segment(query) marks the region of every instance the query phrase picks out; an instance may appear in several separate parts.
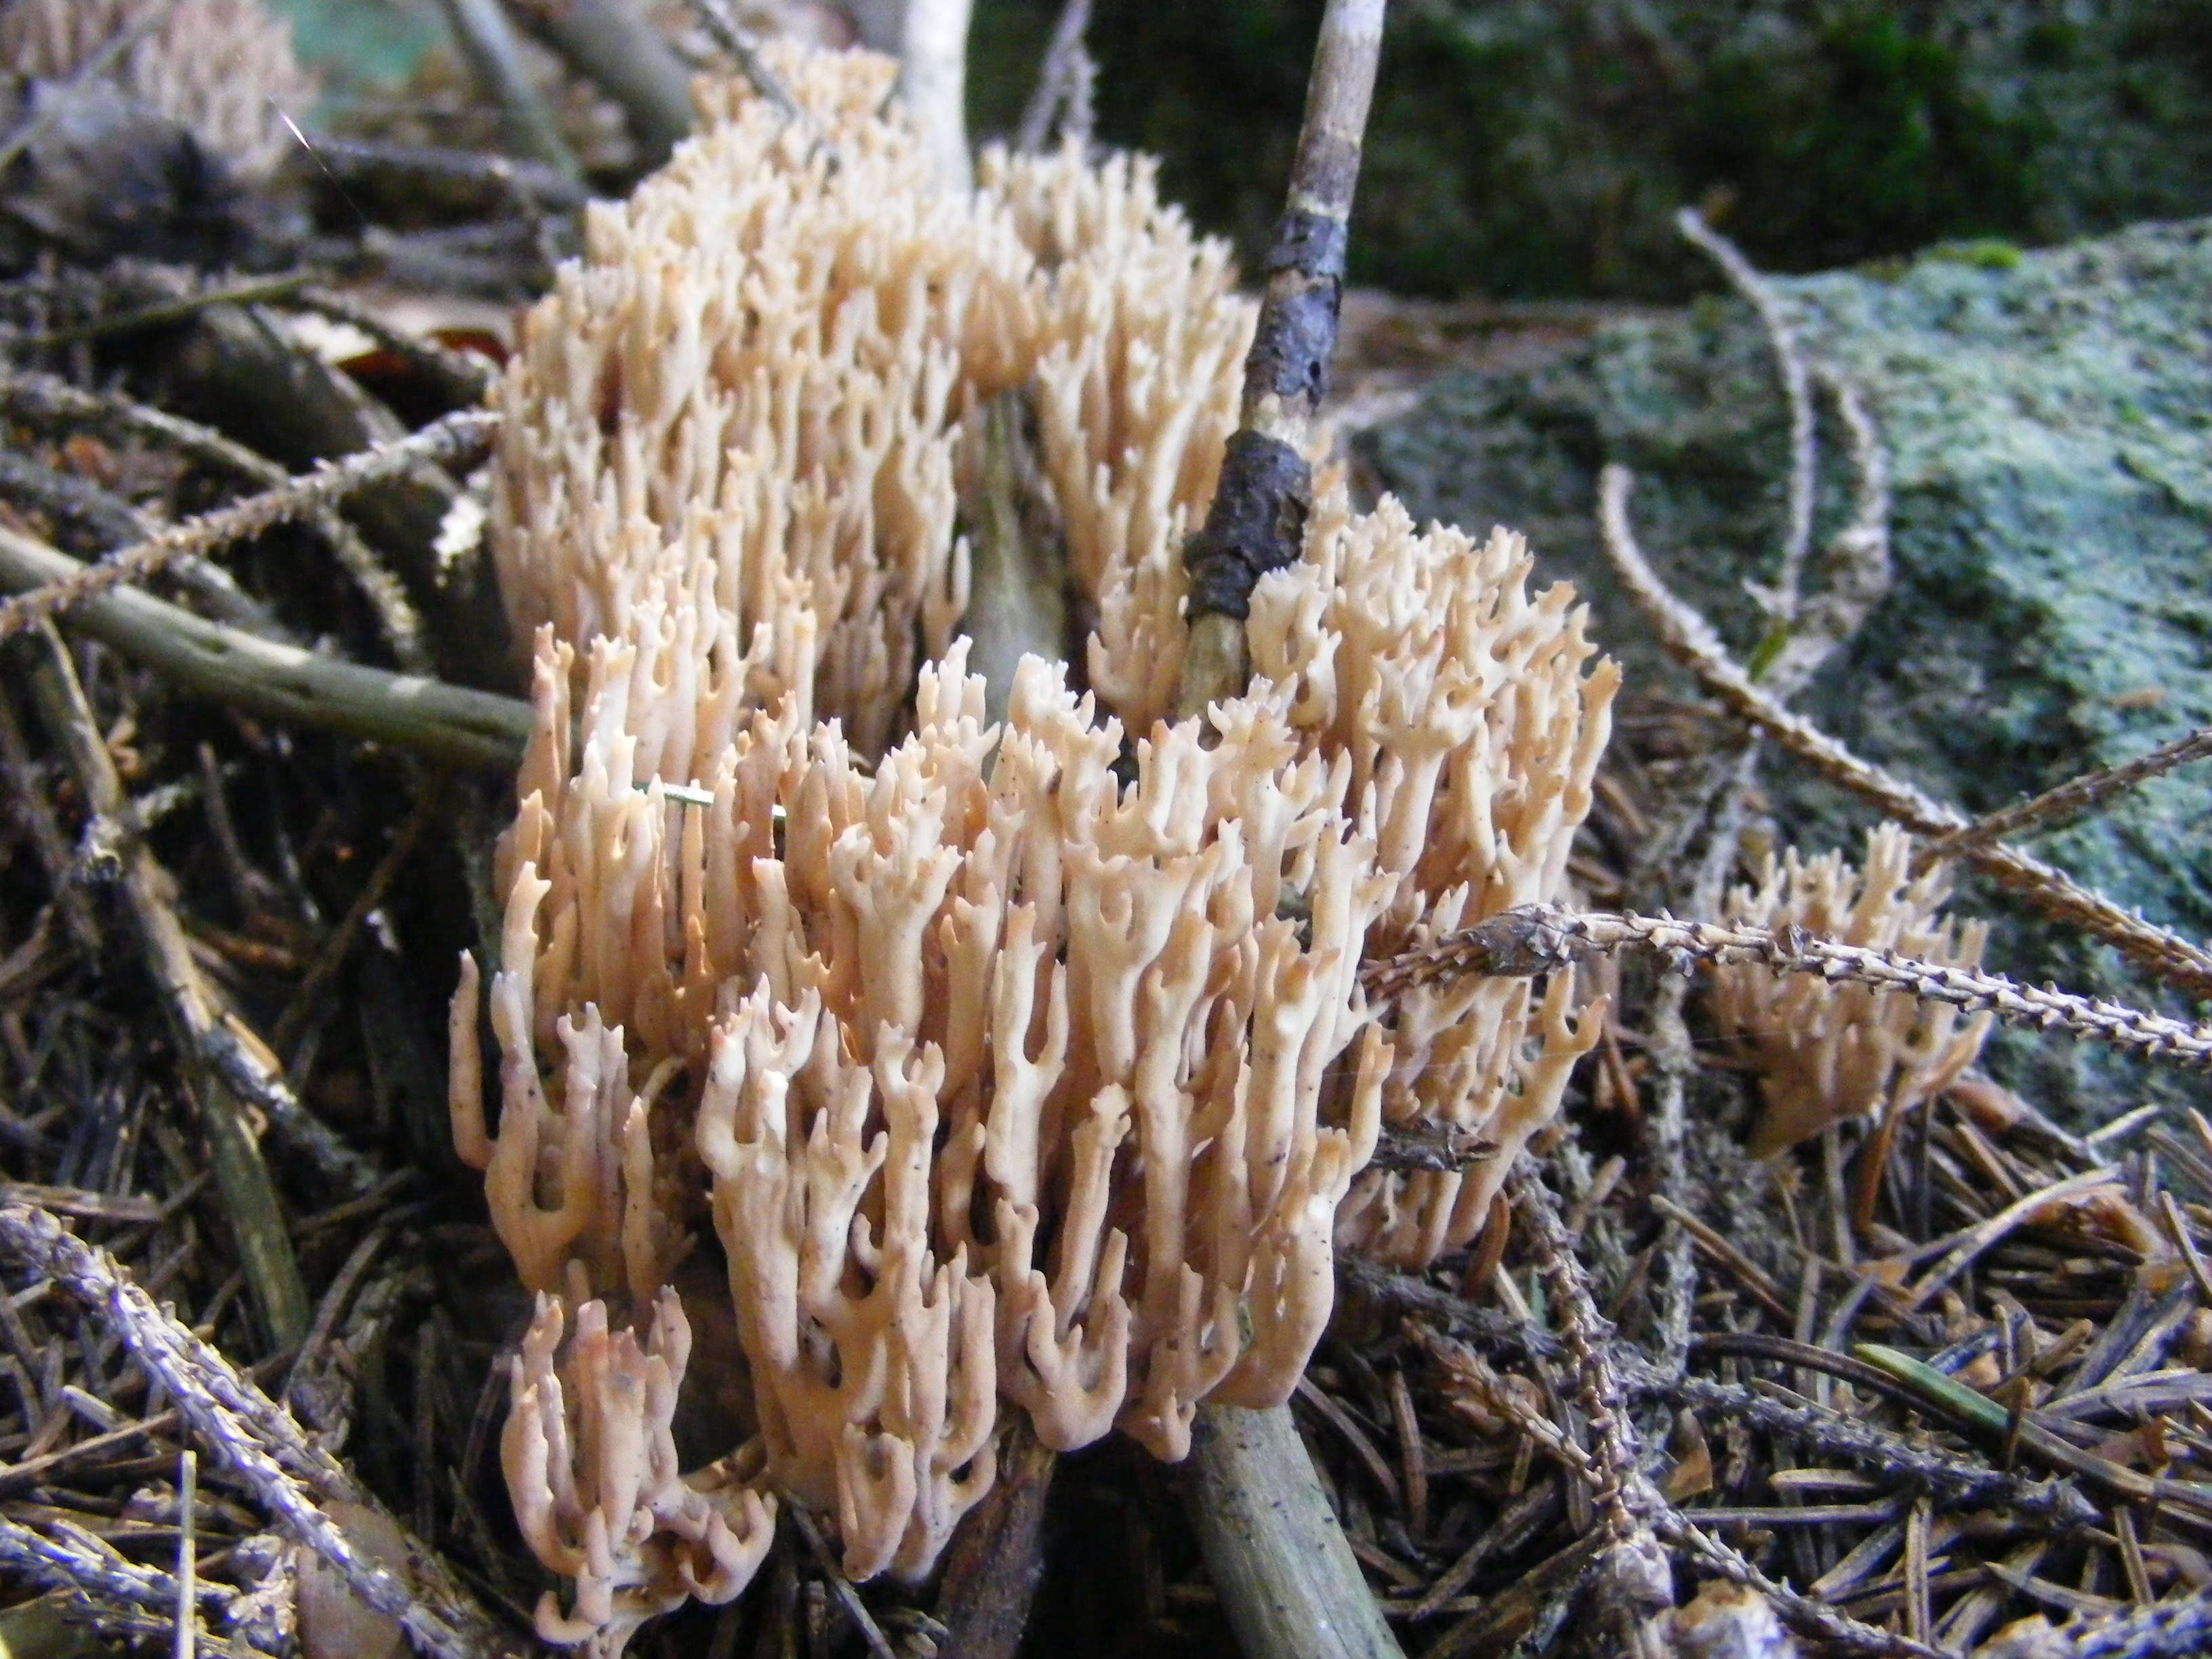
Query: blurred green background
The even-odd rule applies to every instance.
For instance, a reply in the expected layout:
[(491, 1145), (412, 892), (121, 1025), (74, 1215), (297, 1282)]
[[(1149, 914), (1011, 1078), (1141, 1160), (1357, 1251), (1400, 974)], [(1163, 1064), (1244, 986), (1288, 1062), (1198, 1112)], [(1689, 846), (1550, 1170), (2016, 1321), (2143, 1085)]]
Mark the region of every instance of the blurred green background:
[[(2045, 244), (2136, 221), (2212, 211), (2212, 0), (1401, 0), (1394, 6), (1353, 240), (1354, 278), (1410, 293), (1502, 297), (1677, 298), (1709, 281), (1668, 224), (1680, 204), (1700, 204), (1761, 264), (1784, 271), (1828, 268), (1965, 236)], [(1097, 0), (1091, 40), (1099, 64), (1099, 137), (1163, 155), (1169, 193), (1251, 253), (1279, 205), (1321, 0)], [(341, 94), (400, 74), (444, 31), (434, 0), (278, 0)], [(978, 132), (1006, 130), (1024, 99), (1058, 0), (976, 0), (970, 95)]]

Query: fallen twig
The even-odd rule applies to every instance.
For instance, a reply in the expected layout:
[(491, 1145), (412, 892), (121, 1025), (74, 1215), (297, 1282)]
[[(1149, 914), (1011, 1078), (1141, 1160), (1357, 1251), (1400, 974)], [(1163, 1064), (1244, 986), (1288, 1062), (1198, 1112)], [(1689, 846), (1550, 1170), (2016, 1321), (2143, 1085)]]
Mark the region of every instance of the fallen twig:
[[(396, 674), (279, 643), (207, 621), (130, 587), (118, 587), (79, 605), (70, 617), (71, 625), (196, 692), (280, 722), (332, 730), (459, 766), (511, 775), (526, 747), (534, 717), (527, 702), (410, 674)], [(28, 537), (0, 526), (0, 588), (49, 589), (91, 568)]]
[[(281, 1345), (298, 1341), (311, 1317), (307, 1297), (278, 1197), (248, 1115), (208, 1048), (222, 1024), (174, 909), (167, 899), (167, 880), (142, 837), (119, 851), (120, 884), (147, 963), (179, 1048), (197, 1064), (193, 1094), (209, 1139), (216, 1180), (258, 1306), (270, 1331)], [(96, 821), (126, 822), (130, 809), (114, 765), (64, 647), (49, 628), (33, 641), (31, 685), (45, 722)]]
[(522, 63), (509, 20), (498, 0), (441, 0), (452, 32), (483, 88), (500, 111), (507, 145), (518, 155), (546, 165), (566, 179), (581, 178), (582, 167), (561, 131), (557, 119)]
[(1091, 0), (1065, 0), (1042, 61), (1036, 82), (1017, 128), (1015, 149), (1026, 154), (1043, 150), (1054, 130), (1056, 117), (1060, 132), (1080, 143), (1088, 141), (1091, 123), (1091, 89), (1097, 70), (1084, 46), (1084, 37), (1090, 21)]
[(1958, 856), (2016, 834), (2055, 829), (2177, 768), (2212, 755), (2212, 728), (2204, 726), (2132, 759), (2085, 773), (2020, 803), (1985, 815), (1933, 841), (1923, 851), (1923, 857)]
[(499, 416), (491, 411), (470, 410), (453, 414), (409, 437), (347, 457), (272, 489), (167, 529), (138, 544), (0, 603), (0, 639), (64, 611), (123, 584), (143, 580), (182, 558), (204, 555), (296, 519), (333, 507), (356, 490), (422, 464), (457, 460), (479, 452), (488, 443)]
[(757, 40), (732, 16), (726, 0), (685, 0), (685, 4), (721, 51), (732, 59), (751, 86), (788, 121), (805, 124), (808, 118), (785, 83), (763, 58)]
[(1779, 929), (1613, 913), (1578, 913), (1553, 905), (1530, 903), (1364, 969), (1370, 994), (1387, 1000), (1423, 984), (1468, 974), (1526, 977), (1568, 965), (1579, 948), (1610, 952), (1627, 948), (1650, 949), (1680, 963), (1753, 963), (1773, 973), (1809, 973), (1832, 981), (1846, 979), (1978, 1012), (1990, 1011), (2004, 1022), (2045, 1031), (2063, 1030), (2147, 1056), (2200, 1069), (2212, 1068), (2212, 1024), (2192, 1025), (2108, 1001), (2024, 985), (2004, 977), (1816, 938), (1793, 926)]
[(356, 1504), (381, 1515), (381, 1509), (328, 1455), (312, 1446), (291, 1418), (215, 1351), (160, 1309), (107, 1253), (76, 1239), (51, 1215), (23, 1206), (0, 1207), (0, 1243), (29, 1270), (51, 1279), (106, 1319), (113, 1333), (169, 1394), (204, 1443), (294, 1534), (334, 1566), (365, 1605), (398, 1621), (420, 1651), (436, 1659), (489, 1659), (507, 1649), (491, 1621), (460, 1588), (445, 1580), (433, 1553), (416, 1546), (408, 1559), (425, 1577), (420, 1594), (365, 1556), (317, 1504), (317, 1498)]
[(1587, 1476), (1607, 1543), (1600, 1560), (1592, 1610), (1615, 1651), (1631, 1651), (1644, 1622), (1674, 1604), (1669, 1569), (1650, 1522), (1662, 1502), (1640, 1464), (1640, 1439), (1627, 1408), (1627, 1395), (1614, 1360), (1612, 1328), (1595, 1309), (1588, 1280), (1534, 1160), (1522, 1155), (1507, 1180), (1514, 1207), (1549, 1291), (1565, 1350), (1576, 1366), (1582, 1409), (1592, 1451)]
[(690, 74), (660, 32), (628, 0), (512, 0), (524, 23), (621, 106), (630, 131), (648, 165), (658, 165), (690, 131)]
[[(55, 376), (21, 371), (0, 380), (0, 404), (27, 421), (85, 425), (157, 443), (193, 460), (231, 473), (264, 491), (283, 489), (292, 481), (281, 465), (219, 432), (111, 392), (93, 394)], [(324, 508), (304, 514), (307, 522), (330, 546), (341, 566), (369, 600), (396, 659), (409, 672), (428, 672), (429, 664), (420, 618), (403, 586), (352, 526), (333, 510)], [(302, 294), (301, 303), (313, 305), (313, 289)], [(448, 359), (458, 355), (429, 347)]]
[(1785, 627), (1796, 615), (1804, 567), (1812, 544), (1817, 474), (1816, 428), (1810, 377), (1794, 325), (1779, 296), (1731, 240), (1712, 229), (1695, 207), (1685, 207), (1675, 216), (1679, 232), (1717, 263), (1737, 292), (1752, 306), (1769, 341), (1781, 380), (1790, 418), (1790, 452), (1785, 526), (1778, 580), (1772, 589), (1775, 623)]
[(1271, 1659), (1400, 1659), (1401, 1651), (1370, 1594), (1287, 1411), (1207, 1407), (1199, 1412), (1194, 1433), (1193, 1475), (1208, 1497), (1192, 1507), (1193, 1520), (1211, 1577), (1243, 1652)]
[[(2094, 1526), (2099, 1514), (2078, 1490), (2063, 1481), (2036, 1481), (1968, 1460), (1812, 1402), (1780, 1400), (1745, 1387), (1687, 1375), (1671, 1384), (1654, 1376), (1646, 1385), (1683, 1405), (1740, 1418), (1767, 1432), (1787, 1436), (1874, 1473), (1910, 1480), (1949, 1504), (1996, 1505), (2044, 1516), (2067, 1526)], [(1644, 1391), (1632, 1379), (1632, 1393)]]
[(1764, 1595), (1784, 1620), (1841, 1650), (1891, 1659), (1946, 1659), (1941, 1651), (1922, 1642), (1881, 1629), (1842, 1613), (1769, 1577), (1735, 1550), (1698, 1528), (1683, 1512), (1669, 1508), (1655, 1519), (1657, 1531), (1713, 1572)]

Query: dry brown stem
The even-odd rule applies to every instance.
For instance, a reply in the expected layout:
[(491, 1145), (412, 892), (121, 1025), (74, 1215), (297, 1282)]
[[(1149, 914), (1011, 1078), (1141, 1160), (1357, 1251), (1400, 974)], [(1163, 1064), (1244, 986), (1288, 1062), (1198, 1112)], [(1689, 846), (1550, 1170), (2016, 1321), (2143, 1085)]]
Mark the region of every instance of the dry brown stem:
[(1651, 949), (1677, 964), (1750, 962), (1775, 973), (1811, 974), (1936, 1000), (1972, 1012), (1990, 1011), (2005, 1023), (2046, 1031), (2061, 1030), (2191, 1068), (2212, 1068), (2212, 1024), (2192, 1025), (2105, 1000), (2019, 984), (2010, 979), (1812, 937), (1794, 927), (1774, 929), (1612, 913), (1575, 913), (1553, 905), (1526, 905), (1477, 926), (1366, 967), (1370, 993), (1386, 1000), (1425, 984), (1467, 974), (1525, 976), (1569, 966), (1579, 947), (1609, 952), (1628, 948)]
[(500, 417), (487, 410), (465, 410), (446, 417), (405, 439), (332, 462), (267, 491), (172, 527), (58, 582), (0, 601), (0, 639), (74, 608), (122, 584), (143, 580), (183, 559), (201, 556), (332, 507), (359, 489), (410, 470), (420, 464), (463, 460), (487, 445)]
[(293, 1533), (337, 1570), (366, 1605), (399, 1621), (419, 1651), (433, 1659), (488, 1659), (507, 1650), (491, 1621), (464, 1590), (445, 1580), (434, 1554), (416, 1545), (409, 1556), (425, 1577), (417, 1593), (362, 1553), (319, 1507), (317, 1500), (349, 1502), (383, 1513), (330, 1456), (310, 1443), (293, 1419), (220, 1354), (163, 1311), (106, 1252), (76, 1239), (52, 1215), (25, 1206), (0, 1207), (0, 1244), (32, 1272), (52, 1280), (106, 1321), (112, 1331), (170, 1395), (211, 1453), (234, 1471)]
[(2172, 740), (2130, 760), (2088, 771), (2018, 804), (1987, 814), (1933, 841), (1925, 851), (1929, 858), (1970, 855), (1972, 851), (2021, 832), (2054, 830), (2182, 765), (2212, 756), (2212, 727), (2204, 727)]

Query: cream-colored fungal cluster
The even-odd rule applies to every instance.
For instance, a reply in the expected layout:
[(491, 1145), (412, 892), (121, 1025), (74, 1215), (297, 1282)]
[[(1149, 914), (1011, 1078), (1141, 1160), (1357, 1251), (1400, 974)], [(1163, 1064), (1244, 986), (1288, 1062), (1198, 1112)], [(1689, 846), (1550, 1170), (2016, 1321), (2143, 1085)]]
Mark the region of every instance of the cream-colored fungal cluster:
[(703, 131), (628, 201), (591, 211), (585, 257), (532, 313), (508, 380), (492, 524), (501, 578), (520, 639), (550, 622), (562, 640), (638, 635), (638, 617), (694, 605), (709, 635), (697, 647), (719, 682), (757, 706), (796, 694), (805, 714), (840, 719), (865, 754), (887, 744), (921, 656), (941, 654), (965, 605), (965, 553), (956, 540), (955, 449), (960, 418), (1005, 390), (1034, 387), (1044, 462), (1062, 489), (1073, 572), (1099, 608), (1110, 663), (1144, 662), (1110, 688), (1132, 719), (1164, 710), (1180, 659), (1180, 534), (1210, 495), (1254, 313), (1232, 290), (1225, 253), (1158, 204), (1151, 167), (1123, 159), (1094, 170), (1075, 155), (987, 160), (972, 197), (939, 189), (909, 131), (878, 116), (896, 71), (880, 58), (785, 54), (784, 69), (820, 126), (790, 124), (737, 83), (702, 86)]
[[(1763, 1155), (1782, 1152), (1835, 1123), (1875, 1114), (1902, 1112), (1953, 1084), (1975, 1060), (1994, 1016), (1986, 1012), (1965, 1018), (1951, 1006), (1854, 983), (1834, 983), (1810, 975), (1776, 975), (1753, 965), (1733, 963), (1714, 970), (1711, 1008), (1722, 1030), (1747, 1044), (1759, 1070), (1766, 1109), (1753, 1135), (1753, 1150)], [(1988, 933), (1985, 923), (1947, 921), (1939, 913), (1948, 890), (1948, 872), (1940, 864), (1913, 878), (1911, 838), (1896, 825), (1886, 824), (1869, 834), (1863, 871), (1854, 869), (1836, 852), (1803, 861), (1793, 849), (1778, 866), (1770, 855), (1758, 885), (1730, 894), (1729, 921), (1777, 929), (1794, 926), (1820, 938), (1957, 967), (1978, 967)]]
[[(1340, 497), (1323, 502), (1301, 564), (1261, 581), (1247, 629), (1255, 672), (1291, 689), (1292, 721), (1322, 750), (1351, 761), (1352, 788), (1393, 892), (1366, 947), (1370, 956), (1390, 955), (1522, 904), (1561, 896), (1571, 836), (1586, 815), (1620, 673), (1609, 659), (1585, 675), (1594, 652), (1570, 587), (1528, 592), (1533, 562), (1521, 536), (1497, 530), (1482, 544), (1441, 526), (1421, 536), (1394, 499), (1366, 515), (1349, 515)], [(1384, 1121), (1477, 1131), (1494, 1151), (1465, 1171), (1368, 1172), (1338, 1219), (1339, 1240), (1348, 1248), (1413, 1267), (1472, 1239), (1515, 1156), (1534, 1131), (1555, 1117), (1572, 1064), (1596, 1042), (1601, 1018), (1575, 1018), (1572, 976), (1560, 974), (1539, 994), (1528, 980), (1465, 977), (1423, 988), (1398, 998), (1389, 1020), (1397, 1060), (1384, 1090)]]
[[(1410, 1261), (1466, 1238), (1496, 1179), (1359, 1177), (1385, 1115), (1479, 1127), (1513, 1146), (1555, 1110), (1564, 1073), (1597, 1029), (1563, 976), (1544, 995), (1440, 993), (1380, 1015), (1358, 988), (1362, 957), (1556, 891), (1606, 728), (1612, 690), (1564, 590), (1529, 599), (1519, 540), (1419, 533), (1395, 505), (1363, 517), (1327, 489), (1300, 564), (1263, 582), (1249, 629), (1260, 678), (1200, 720), (1166, 720), (1182, 649), (1180, 541), (1212, 490), (1251, 319), (1221, 255), (1158, 205), (1140, 164), (988, 158), (972, 196), (939, 188), (898, 121), (877, 114), (890, 68), (862, 57), (783, 60), (820, 133), (788, 130), (738, 88), (706, 89), (712, 125), (629, 205), (598, 214), (587, 258), (532, 315), (507, 382), (494, 538), (514, 620), (533, 630), (537, 725), (496, 875), (507, 906), (489, 1010), (500, 1056), (498, 1130), (485, 1125), (476, 968), (465, 963), (453, 1025), (455, 1139), (541, 1311), (515, 1378), (505, 1464), (534, 1549), (576, 1589), (540, 1611), (546, 1636), (617, 1651), (639, 1618), (682, 1598), (733, 1594), (777, 1498), (834, 1516), (848, 1572), (921, 1574), (994, 1479), (997, 1433), (1016, 1412), (1062, 1450), (1121, 1428), (1164, 1458), (1182, 1456), (1200, 1402), (1279, 1403), (1293, 1387), (1328, 1315), (1338, 1231)], [(1060, 662), (1024, 659), (998, 724), (967, 665), (952, 459), (963, 422), (1012, 388), (1030, 397), (1073, 576), (1097, 608), (1085, 691)], [(750, 1376), (757, 1459), (669, 1481), (684, 1334), (699, 1319), (733, 1322)], [(729, 1299), (682, 1308), (670, 1280), (719, 1243)]]
[(301, 118), (319, 94), (319, 83), (294, 55), (289, 22), (273, 16), (256, 0), (15, 0), (0, 15), (0, 62), (18, 76), (55, 82), (70, 78), (126, 30), (136, 35), (106, 73), (130, 98), (179, 123), (249, 181), (265, 180), (300, 143), (283, 118)]
[[(1328, 1314), (1332, 1218), (1376, 1136), (1389, 1045), (1365, 1018), (1355, 981), (1364, 936), (1393, 889), (1345, 805), (1351, 766), (1302, 744), (1279, 692), (1222, 705), (1209, 747), (1195, 723), (1154, 727), (1126, 788), (1115, 775), (1123, 733), (1040, 659), (1024, 662), (1005, 730), (981, 725), (982, 681), (963, 673), (963, 644), (920, 673), (912, 731), (868, 768), (835, 725), (756, 711), (706, 772), (701, 804), (677, 802), (637, 763), (654, 710), (634, 702), (635, 647), (595, 644), (577, 770), (566, 769), (567, 664), (549, 635), (541, 660), (537, 781), (510, 842), (507, 924), (490, 1007), (504, 1061), (500, 1133), (484, 1133), (473, 1076), (457, 1076), (459, 1145), (483, 1167), (499, 1231), (556, 1328), (563, 1288), (647, 1306), (709, 1211), (723, 1246), (773, 1486), (837, 1516), (849, 1572), (924, 1571), (962, 1512), (989, 1486), (1001, 1398), (1025, 1410), (1044, 1444), (1072, 1449), (1120, 1425), (1164, 1458), (1182, 1457), (1200, 1399), (1266, 1404), (1286, 1395)], [(532, 1483), (550, 1456), (520, 1416), (509, 1474)], [(456, 1006), (456, 1057), (472, 1052), (476, 983), (470, 969)], [(560, 1056), (550, 1088), (538, 1075), (539, 1051)]]

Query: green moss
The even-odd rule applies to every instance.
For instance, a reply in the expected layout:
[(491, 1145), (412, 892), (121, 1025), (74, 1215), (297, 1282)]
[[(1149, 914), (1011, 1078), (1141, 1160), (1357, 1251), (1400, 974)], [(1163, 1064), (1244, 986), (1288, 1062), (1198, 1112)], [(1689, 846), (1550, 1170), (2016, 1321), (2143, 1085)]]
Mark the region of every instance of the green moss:
[[(1678, 243), (1670, 218), (1686, 202), (1705, 205), (1760, 264), (1787, 271), (1850, 264), (1953, 239), (2033, 245), (2144, 219), (2212, 210), (2212, 0), (1431, 0), (1394, 8), (1364, 160), (1352, 252), (1355, 279), (1418, 293), (1679, 297), (1711, 282), (1710, 269)], [(1101, 136), (1163, 154), (1170, 193), (1255, 257), (1279, 209), (1321, 1), (1096, 0)], [(998, 40), (1036, 41), (1059, 0), (998, 0), (976, 10), (980, 63)]]
[(2019, 268), (2023, 257), (2022, 250), (2016, 245), (1999, 239), (1984, 238), (1960, 243), (1941, 244), (1931, 251), (1932, 257), (1946, 258), (1983, 270), (2008, 271)]

